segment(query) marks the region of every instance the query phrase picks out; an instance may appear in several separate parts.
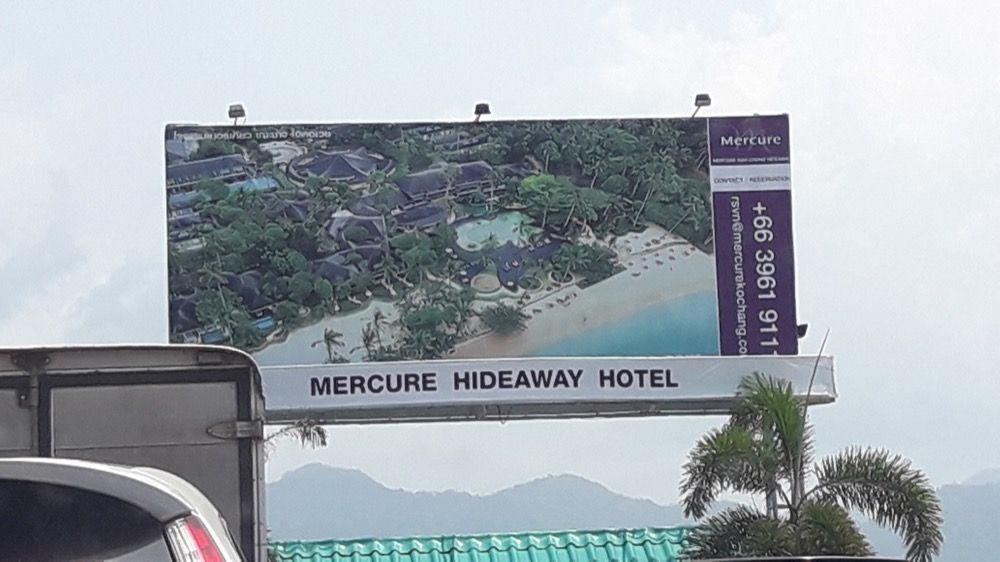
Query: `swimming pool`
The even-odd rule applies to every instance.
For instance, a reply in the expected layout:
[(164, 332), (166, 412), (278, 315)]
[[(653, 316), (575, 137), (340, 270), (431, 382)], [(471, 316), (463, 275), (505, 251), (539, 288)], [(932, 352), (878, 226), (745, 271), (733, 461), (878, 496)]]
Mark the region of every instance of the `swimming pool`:
[(532, 232), (537, 231), (537, 227), (530, 226), (531, 218), (518, 211), (508, 211), (500, 213), (494, 217), (478, 219), (462, 223), (456, 226), (457, 240), (458, 245), (466, 250), (475, 251), (482, 249), (491, 236), (495, 239), (497, 246), (501, 246), (509, 242), (519, 246), (527, 246), (527, 238)]

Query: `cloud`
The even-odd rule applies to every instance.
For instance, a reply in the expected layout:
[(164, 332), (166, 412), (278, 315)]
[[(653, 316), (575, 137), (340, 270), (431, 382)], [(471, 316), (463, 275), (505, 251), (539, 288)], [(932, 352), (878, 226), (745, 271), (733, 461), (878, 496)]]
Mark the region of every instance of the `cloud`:
[(129, 215), (128, 199), (109, 197), (110, 177), (102, 157), (104, 139), (97, 134), (102, 97), (100, 89), (85, 85), (74, 85), (38, 96), (16, 68), (0, 68), (0, 122), (4, 122), (4, 134), (0, 136), (0, 176), (3, 180), (3, 203), (0, 207), (0, 274), (0, 340), (6, 345), (26, 345), (92, 341), (102, 327), (79, 328), (79, 323), (93, 306), (122, 313), (121, 299), (95, 299), (110, 280), (119, 280), (119, 297), (131, 294), (133, 288), (146, 289), (156, 283), (135, 284), (145, 277), (135, 269), (155, 267), (155, 256), (130, 251), (136, 240)]

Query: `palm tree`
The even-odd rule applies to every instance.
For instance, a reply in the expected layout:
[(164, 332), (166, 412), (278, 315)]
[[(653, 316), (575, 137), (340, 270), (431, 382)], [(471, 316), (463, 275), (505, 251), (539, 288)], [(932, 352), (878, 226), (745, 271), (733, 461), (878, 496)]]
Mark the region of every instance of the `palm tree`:
[(217, 256), (215, 262), (208, 262), (202, 265), (198, 272), (200, 275), (199, 281), (202, 285), (217, 291), (223, 307), (227, 307), (227, 303), (223, 289), (228, 283), (228, 274), (222, 266), (221, 256)]
[(340, 354), (335, 351), (335, 347), (344, 347), (345, 345), (341, 338), (345, 335), (330, 328), (324, 328), (324, 339), (315, 341), (310, 345), (315, 348), (319, 345), (325, 345), (326, 351), (328, 355), (327, 363), (340, 363), (345, 360)]
[(372, 325), (372, 323), (367, 323), (362, 329), (362, 345), (353, 348), (349, 351), (353, 353), (363, 348), (366, 350), (366, 360), (371, 361), (376, 355), (376, 345), (380, 350), (381, 348), (380, 344), (376, 342), (375, 330)]
[[(941, 506), (925, 474), (901, 456), (877, 449), (854, 447), (822, 460), (812, 468), (813, 430), (806, 420), (805, 406), (794, 396), (790, 383), (757, 373), (741, 382), (737, 402), (727, 424), (706, 434), (689, 453), (680, 488), (685, 515), (700, 520), (723, 491), (765, 496), (766, 512), (746, 506), (734, 507), (704, 519), (688, 538), (688, 555), (694, 559), (736, 556), (778, 556), (814, 554), (871, 555), (871, 547), (850, 516), (851, 511), (860, 512), (900, 534), (908, 549), (907, 559), (917, 562), (930, 562), (943, 542)], [(807, 480), (814, 485), (807, 489)]]
[(549, 168), (550, 160), (554, 158), (559, 159), (560, 158), (559, 151), (559, 145), (550, 139), (542, 142), (536, 147), (536, 154), (544, 159), (544, 165), (543, 170), (547, 175)]
[(445, 188), (445, 203), (451, 210), (453, 199), (453, 191), (461, 175), (461, 169), (457, 164), (449, 162), (441, 169), (446, 183)]
[(381, 309), (376, 308), (376, 309), (372, 318), (371, 324), (375, 339), (379, 347), (382, 348), (382, 344), (381, 333), (387, 322), (387, 320)]

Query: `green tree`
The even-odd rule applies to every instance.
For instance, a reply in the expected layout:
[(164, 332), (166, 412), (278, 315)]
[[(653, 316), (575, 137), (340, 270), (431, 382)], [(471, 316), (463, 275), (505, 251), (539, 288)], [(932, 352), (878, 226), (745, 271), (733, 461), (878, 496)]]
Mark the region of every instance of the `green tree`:
[(283, 322), (295, 318), (299, 312), (299, 307), (295, 304), (288, 301), (281, 301), (274, 307), (274, 318), (279, 321)]
[(314, 275), (304, 272), (299, 272), (292, 276), (289, 285), (289, 299), (294, 302), (300, 304), (305, 304), (306, 299), (313, 293), (315, 280)]
[(264, 242), (269, 249), (276, 250), (280, 250), (284, 248), (286, 239), (288, 238), (288, 232), (279, 224), (273, 223), (264, 228), (262, 237)]
[(233, 312), (236, 308), (241, 307), (240, 297), (225, 287), (219, 287), (217, 291), (207, 291), (200, 294), (196, 303), (196, 316), (203, 326), (215, 326), (228, 336), (232, 331), (236, 324)]
[(487, 326), (499, 334), (506, 335), (524, 330), (526, 326), (525, 321), (529, 318), (517, 307), (502, 303), (486, 309), (480, 315)]
[(627, 191), (629, 183), (627, 178), (620, 174), (613, 174), (603, 181), (600, 186), (600, 189), (616, 195), (621, 195)]
[(259, 329), (253, 324), (253, 320), (249, 313), (242, 308), (231, 312), (232, 321), (231, 342), (234, 346), (245, 350), (255, 348), (263, 343), (264, 338)]
[(205, 139), (198, 142), (198, 147), (191, 157), (194, 160), (205, 159), (235, 153), (237, 149), (234, 143), (230, 141), (224, 140)]
[(518, 191), (518, 197), (527, 207), (527, 212), (535, 217), (541, 211), (541, 226), (544, 230), (548, 220), (550, 212), (567, 210), (572, 206), (571, 195), (571, 190), (575, 188), (549, 175), (539, 175), (525, 178), (521, 181)]
[(288, 262), (291, 272), (305, 272), (309, 270), (309, 262), (300, 252), (293, 250), (288, 250), (284, 253)]
[(229, 187), (223, 182), (219, 180), (209, 179), (211, 180), (201, 180), (195, 185), (196, 189), (204, 195), (208, 200), (215, 201), (226, 199), (230, 193)]
[[(684, 466), (680, 491), (686, 516), (702, 519), (719, 494), (725, 491), (764, 496), (766, 512), (742, 505), (705, 518), (689, 537), (687, 554), (696, 559), (737, 556), (778, 556), (820, 554), (863, 556), (871, 554), (871, 547), (849, 514), (855, 510), (896, 531), (907, 545), (907, 558), (915, 562), (930, 562), (942, 547), (942, 520), (940, 503), (926, 475), (900, 456), (882, 450), (854, 447), (823, 460), (807, 471), (813, 460), (813, 431), (806, 419), (806, 407), (796, 398), (789, 383), (757, 373), (741, 382), (736, 404), (725, 427), (712, 430), (695, 445)], [(806, 487), (811, 473), (813, 486)]]
[(329, 280), (322, 278), (318, 278), (314, 283), (313, 290), (323, 302), (332, 302), (334, 298), (334, 288), (332, 284)]
[(310, 176), (306, 181), (304, 185), (305, 189), (309, 192), (313, 194), (318, 194), (321, 188), (325, 186), (327, 182), (326, 178), (319, 176)]

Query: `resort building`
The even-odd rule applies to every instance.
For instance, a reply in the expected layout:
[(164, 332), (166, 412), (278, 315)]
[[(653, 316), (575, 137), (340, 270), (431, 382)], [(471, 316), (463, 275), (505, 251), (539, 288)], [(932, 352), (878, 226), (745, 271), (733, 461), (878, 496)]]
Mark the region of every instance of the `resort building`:
[(443, 124), (426, 124), (407, 127), (403, 129), (404, 134), (415, 135), (428, 142), (444, 155), (452, 157), (468, 154), (481, 147), (488, 142), (488, 137), (484, 134), (473, 134), (466, 130)]
[(203, 218), (197, 213), (191, 209), (182, 209), (175, 211), (171, 211), (168, 217), (168, 239), (171, 243), (184, 241), (199, 237), (201, 234), (200, 230), (204, 222)]
[(227, 276), (227, 287), (234, 293), (240, 297), (244, 306), (252, 315), (256, 317), (269, 312), (274, 303), (273, 299), (263, 294), (262, 289), (262, 274), (256, 270), (248, 270), (243, 273)]
[(264, 207), (264, 212), (267, 217), (276, 220), (283, 219), (300, 223), (306, 221), (313, 211), (315, 204), (311, 200), (305, 199), (296, 199), (288, 200), (274, 194), (266, 196)]
[(346, 206), (354, 214), (360, 216), (372, 216), (389, 214), (403, 207), (407, 200), (406, 196), (401, 193), (398, 189), (386, 189), (376, 193), (363, 196), (349, 201)]
[(244, 154), (238, 153), (199, 160), (184, 162), (179, 162), (166, 167), (166, 184), (168, 196), (178, 193), (193, 191), (199, 182), (205, 180), (219, 180), (228, 184), (244, 181), (253, 175), (253, 164), (245, 159)]
[(361, 246), (340, 251), (329, 256), (311, 261), (311, 272), (335, 284), (343, 283), (360, 274), (365, 273), (371, 276), (372, 280), (381, 280), (384, 276), (385, 250), (382, 246)]
[(348, 210), (343, 209), (334, 213), (325, 227), (328, 235), (342, 247), (354, 247), (387, 244), (385, 219), (380, 215), (374, 216), (358, 216)]
[(394, 181), (407, 200), (402, 206), (404, 210), (419, 206), (445, 197), (464, 198), (477, 191), (488, 197), (496, 197), (496, 192), (505, 190), (505, 185), (492, 185), (490, 180), (493, 168), (483, 160), (454, 165), (454, 173), (443, 167), (432, 168), (408, 175)]
[(171, 296), (169, 303), (171, 340), (181, 343), (197, 343), (201, 341), (202, 328), (196, 312), (197, 297), (194, 293), (185, 295)]
[(389, 173), (394, 169), (395, 165), (393, 161), (378, 154), (368, 152), (364, 147), (350, 150), (332, 152), (326, 151), (318, 151), (295, 158), (289, 163), (288, 168), (289, 176), (303, 183), (310, 177), (320, 177), (332, 182), (341, 182), (349, 184), (356, 184), (365, 182), (371, 174), (377, 171)]
[(395, 217), (399, 225), (405, 228), (416, 229), (432, 229), (442, 224), (447, 223), (449, 212), (448, 208), (441, 205), (432, 203), (402, 211)]

